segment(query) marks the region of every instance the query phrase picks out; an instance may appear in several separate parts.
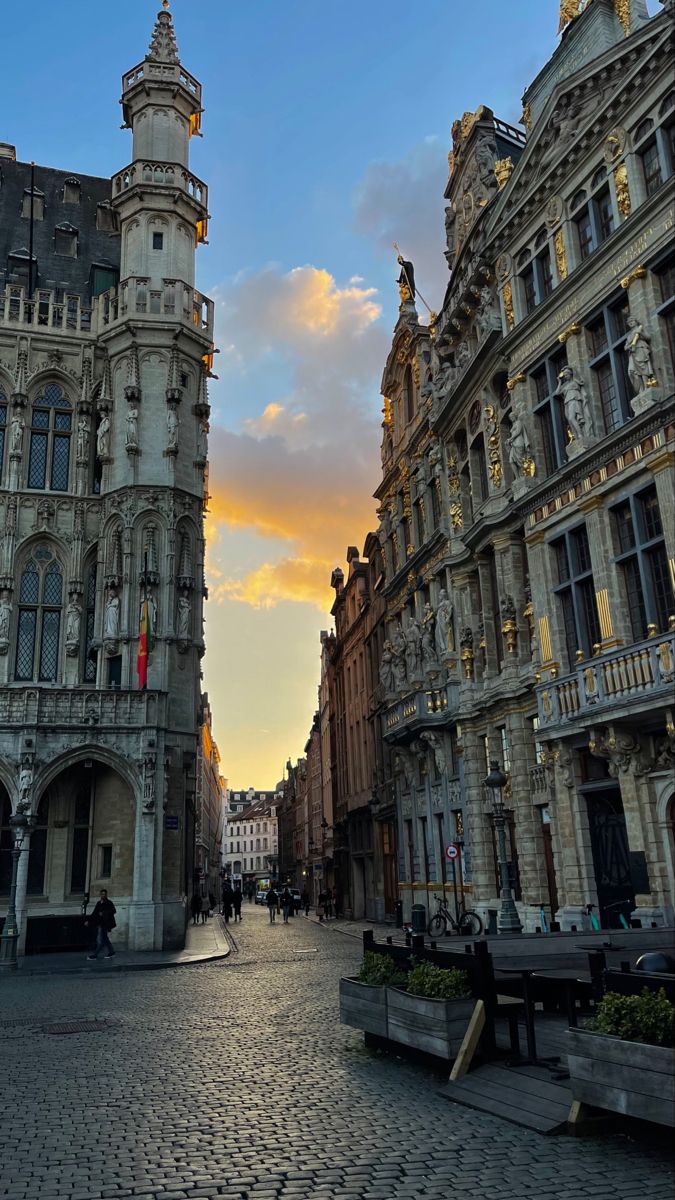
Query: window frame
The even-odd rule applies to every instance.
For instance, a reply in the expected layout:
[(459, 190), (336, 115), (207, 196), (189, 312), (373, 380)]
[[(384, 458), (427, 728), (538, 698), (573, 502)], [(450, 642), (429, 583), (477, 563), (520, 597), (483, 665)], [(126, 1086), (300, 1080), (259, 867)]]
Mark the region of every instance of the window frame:
[[(662, 518), (656, 485), (651, 484), (624, 497), (610, 508), (613, 525), (615, 552), (613, 560), (619, 570), (627, 602), (627, 610), (634, 643), (647, 639), (647, 627), (654, 624), (660, 633), (667, 632), (669, 618), (675, 610), (675, 595), (669, 572), (668, 559)], [(637, 606), (643, 619), (643, 627), (637, 637), (636, 630), (635, 609), (631, 603), (627, 579), (628, 570), (636, 571), (641, 586)], [(662, 570), (666, 586), (662, 612), (657, 594), (653, 565), (658, 551), (662, 551)], [(645, 505), (648, 499), (655, 501), (660, 527), (659, 532), (653, 535), (648, 527), (645, 512)], [(622, 535), (618, 515), (628, 508), (631, 519), (632, 544), (622, 545)]]
[[(564, 347), (558, 347), (541, 359), (531, 371), (530, 375), (537, 397), (533, 407), (533, 413), (537, 421), (537, 426), (547, 475), (553, 474), (567, 463), (566, 447), (567, 443), (564, 415), (561, 400), (555, 394), (559, 385), (559, 374), (567, 365), (567, 354)], [(544, 378), (546, 391), (540, 395), (537, 380)]]
[[(60, 675), (62, 644), (65, 570), (60, 560), (50, 547), (36, 546), (22, 564), (19, 576), (18, 605), (13, 677), (16, 682), (31, 683), (57, 683)], [(45, 675), (43, 671), (47, 618), (52, 614), (57, 614), (53, 677)], [(23, 628), (23, 614), (33, 614), (32, 631), (29, 622), (26, 634), (31, 642), (31, 669), (29, 675), (19, 673), (19, 658), (24, 652), (22, 648)], [(57, 603), (45, 597), (47, 577), (57, 573), (60, 578), (60, 599)], [(23, 595), (24, 578), (29, 572), (37, 574), (37, 593), (34, 601)], [(36, 559), (38, 554), (49, 549), (49, 558)]]
[[(627, 332), (626, 321), (630, 314), (625, 292), (623, 296), (616, 296), (594, 312), (585, 323), (588, 342), (589, 366), (601, 412), (605, 433), (610, 434), (627, 423), (634, 415), (630, 406), (632, 395), (627, 372), (627, 356), (624, 349)], [(607, 406), (603, 384), (605, 367), (609, 368), (613, 397), (612, 407)], [(594, 343), (597, 327), (602, 323), (604, 334), (604, 344), (596, 350)], [(622, 313), (620, 329), (617, 320), (618, 313)], [(618, 419), (610, 425), (612, 413)]]
[[(588, 534), (585, 521), (551, 539), (548, 545), (555, 559), (557, 580), (552, 589), (558, 604), (562, 632), (561, 651), (564, 647), (569, 670), (574, 669), (578, 651), (583, 652), (586, 659), (591, 657), (595, 647), (602, 642)], [(561, 578), (561, 550), (565, 555), (567, 575)], [(584, 552), (587, 562), (582, 562), (579, 551), (581, 535), (584, 539)], [(574, 632), (574, 646), (570, 635)]]
[[(26, 491), (43, 492), (63, 494), (71, 491), (74, 406), (65, 390), (59, 382), (52, 380), (45, 383), (40, 393), (35, 395), (31, 401), (28, 450), (25, 480)], [(57, 445), (67, 441), (67, 461), (65, 487), (52, 486), (55, 477)], [(45, 449), (41, 483), (32, 482), (34, 467), (40, 473), (38, 446), (44, 441)], [(58, 426), (58, 416), (70, 418), (68, 428)], [(60, 403), (54, 398), (48, 396), (50, 389), (58, 389), (61, 399)], [(41, 422), (36, 420), (39, 415)]]

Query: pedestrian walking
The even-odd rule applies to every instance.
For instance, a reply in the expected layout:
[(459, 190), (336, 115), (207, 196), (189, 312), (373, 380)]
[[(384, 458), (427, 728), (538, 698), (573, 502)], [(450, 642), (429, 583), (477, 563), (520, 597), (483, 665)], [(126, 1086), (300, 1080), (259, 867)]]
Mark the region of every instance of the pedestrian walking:
[(232, 905), (234, 917), (234, 921), (241, 921), (242, 893), (239, 887), (236, 886), (232, 894)]
[(203, 924), (207, 923), (208, 918), (210, 909), (210, 904), (208, 896), (204, 895), (201, 901), (201, 923)]
[(326, 888), (324, 895), (325, 913), (326, 917), (329, 918), (333, 916), (332, 901), (332, 894), (329, 888)]
[(285, 887), (281, 895), (281, 907), (283, 914), (283, 923), (288, 924), (289, 916), (291, 912), (293, 904), (293, 899), (288, 887)]
[(222, 902), (222, 912), (226, 924), (228, 924), (232, 916), (234, 892), (228, 881), (223, 889)]
[(106, 949), (106, 959), (114, 958), (115, 952), (110, 942), (109, 934), (116, 925), (115, 916), (116, 908), (108, 896), (107, 889), (101, 889), (100, 897), (91, 914), (85, 921), (85, 926), (93, 926), (95, 930), (95, 943), (87, 957), (92, 960), (97, 958), (100, 951)]
[(198, 925), (201, 913), (201, 897), (199, 892), (195, 892), (192, 897), (191, 902), (191, 910), (193, 922), (193, 925)]
[(209, 915), (212, 915), (215, 910), (216, 904), (215, 894), (211, 890), (208, 894), (209, 902)]
[(249, 886), (247, 890), (249, 904), (250, 902), (251, 904), (254, 898), (254, 891), (253, 887)]
[(275, 923), (276, 915), (278, 904), (278, 895), (272, 886), (268, 891), (266, 901), (268, 908), (270, 923)]
[(311, 901), (309, 893), (306, 887), (303, 890), (301, 897), (301, 905), (304, 910), (305, 916), (308, 918)]
[(341, 899), (335, 885), (332, 889), (332, 900), (333, 912), (336, 919), (340, 917), (342, 912)]

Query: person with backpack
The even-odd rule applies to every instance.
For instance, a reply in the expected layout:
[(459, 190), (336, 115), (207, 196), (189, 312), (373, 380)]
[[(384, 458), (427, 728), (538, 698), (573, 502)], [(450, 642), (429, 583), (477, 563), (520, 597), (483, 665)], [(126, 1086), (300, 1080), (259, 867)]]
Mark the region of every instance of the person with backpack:
[(293, 898), (287, 886), (285, 886), (281, 896), (280, 901), (283, 914), (283, 923), (288, 924), (289, 916), (293, 906)]
[(85, 926), (94, 926), (96, 931), (96, 941), (87, 957), (90, 961), (97, 958), (100, 951), (106, 949), (105, 958), (110, 959), (116, 955), (109, 938), (109, 934), (116, 925), (115, 916), (116, 908), (108, 896), (107, 889), (101, 889), (100, 897), (91, 914), (85, 921)]
[(273, 887), (271, 887), (267, 893), (266, 901), (268, 908), (270, 923), (275, 923), (276, 915), (278, 904), (278, 896)]

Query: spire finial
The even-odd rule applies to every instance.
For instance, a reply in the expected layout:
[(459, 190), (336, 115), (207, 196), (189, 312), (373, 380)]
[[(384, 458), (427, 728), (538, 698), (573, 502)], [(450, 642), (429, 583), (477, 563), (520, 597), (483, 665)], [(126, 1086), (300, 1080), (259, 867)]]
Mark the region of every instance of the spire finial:
[(162, 8), (158, 13), (149, 50), (148, 58), (155, 61), (175, 63), (179, 61), (172, 16), (169, 10), (170, 0), (162, 0)]
[(170, 5), (170, 0), (162, 0), (162, 6), (165, 11), (169, 9)]

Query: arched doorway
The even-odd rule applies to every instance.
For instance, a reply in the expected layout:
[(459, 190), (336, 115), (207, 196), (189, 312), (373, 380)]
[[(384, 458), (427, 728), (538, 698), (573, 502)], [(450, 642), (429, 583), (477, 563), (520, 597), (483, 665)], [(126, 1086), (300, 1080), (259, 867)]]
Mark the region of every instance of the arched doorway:
[(64, 767), (47, 785), (40, 798), (30, 842), (26, 887), (26, 954), (86, 949), (92, 936), (84, 923), (85, 910), (91, 911), (101, 888), (106, 888), (117, 907), (117, 941), (125, 942), (127, 931), (127, 910), (133, 891), (135, 824), (135, 800), (129, 783), (109, 765), (93, 758), (87, 758)]

